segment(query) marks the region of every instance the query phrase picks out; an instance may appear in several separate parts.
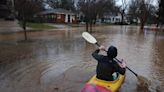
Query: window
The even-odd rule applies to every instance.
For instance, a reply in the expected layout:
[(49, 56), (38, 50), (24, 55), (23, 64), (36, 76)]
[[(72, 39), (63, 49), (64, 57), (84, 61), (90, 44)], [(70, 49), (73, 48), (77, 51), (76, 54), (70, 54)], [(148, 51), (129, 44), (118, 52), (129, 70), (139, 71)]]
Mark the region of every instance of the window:
[(57, 19), (61, 19), (61, 15), (59, 13), (57, 16)]

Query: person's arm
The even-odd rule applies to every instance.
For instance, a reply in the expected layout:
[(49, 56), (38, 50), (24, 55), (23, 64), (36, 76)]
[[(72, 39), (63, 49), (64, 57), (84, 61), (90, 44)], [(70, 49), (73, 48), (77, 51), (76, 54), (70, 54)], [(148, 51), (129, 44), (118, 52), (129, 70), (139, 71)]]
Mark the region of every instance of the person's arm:
[(117, 72), (118, 72), (123, 75), (125, 74), (126, 68), (126, 64), (123, 60), (121, 64), (116, 62), (115, 60), (116, 64), (115, 62)]
[(119, 67), (119, 73), (123, 75), (125, 74), (126, 68), (123, 68)]
[(96, 60), (100, 61), (103, 57), (103, 55), (102, 55), (97, 54), (101, 51), (99, 50), (103, 50), (104, 52), (105, 48), (104, 46), (100, 46), (99, 49), (98, 49), (92, 53), (92, 55)]
[(92, 53), (92, 55), (96, 60), (100, 61), (101, 60), (103, 56), (98, 54), (100, 50), (98, 49)]

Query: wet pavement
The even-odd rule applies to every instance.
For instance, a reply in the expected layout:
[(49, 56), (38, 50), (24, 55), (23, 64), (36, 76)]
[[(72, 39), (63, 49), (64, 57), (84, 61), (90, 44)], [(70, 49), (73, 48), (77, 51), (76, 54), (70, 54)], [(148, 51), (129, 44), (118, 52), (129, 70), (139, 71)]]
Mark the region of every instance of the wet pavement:
[(18, 20), (11, 21), (7, 21), (3, 19), (0, 18), (0, 33), (10, 33), (15, 32), (22, 31), (22, 28), (19, 26), (18, 21)]
[[(80, 92), (80, 91), (88, 80), (95, 74), (96, 65), (96, 61), (92, 58), (91, 54), (97, 47), (93, 45), (88, 43), (82, 38), (81, 33), (86, 29), (82, 27), (77, 28), (71, 28), (63, 30), (52, 30), (42, 31), (28, 32), (28, 41), (23, 41), (24, 37), (22, 32), (1, 34), (0, 35), (0, 90), (3, 92)], [(164, 57), (164, 32), (160, 31), (150, 30), (139, 30), (139, 27), (133, 26), (103, 26), (101, 27), (97, 27), (92, 29), (94, 30), (92, 34), (96, 37), (99, 42), (107, 47), (114, 44), (118, 49), (118, 59), (124, 59), (127, 63), (128, 67), (129, 67), (140, 75), (141, 75), (152, 81), (147, 92), (162, 92), (164, 89), (164, 63), (163, 65)], [(120, 90), (120, 92), (146, 92), (145, 90), (137, 86), (137, 80), (135, 76), (131, 72), (127, 71), (125, 81)]]

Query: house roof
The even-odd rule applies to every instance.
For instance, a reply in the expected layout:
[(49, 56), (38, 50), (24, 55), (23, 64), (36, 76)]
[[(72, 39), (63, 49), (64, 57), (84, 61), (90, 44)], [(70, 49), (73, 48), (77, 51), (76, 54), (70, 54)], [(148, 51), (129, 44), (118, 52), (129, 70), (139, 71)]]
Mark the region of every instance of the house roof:
[(58, 14), (66, 14), (75, 15), (73, 12), (60, 8), (56, 9), (52, 9), (46, 10), (40, 13), (41, 14), (49, 14), (53, 13)]

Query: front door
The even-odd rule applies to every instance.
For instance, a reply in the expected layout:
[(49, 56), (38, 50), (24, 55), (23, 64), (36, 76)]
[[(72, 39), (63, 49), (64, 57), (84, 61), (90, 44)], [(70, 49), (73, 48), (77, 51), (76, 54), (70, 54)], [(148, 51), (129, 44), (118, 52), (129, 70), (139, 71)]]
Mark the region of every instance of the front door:
[(68, 23), (70, 23), (70, 15), (68, 15)]

